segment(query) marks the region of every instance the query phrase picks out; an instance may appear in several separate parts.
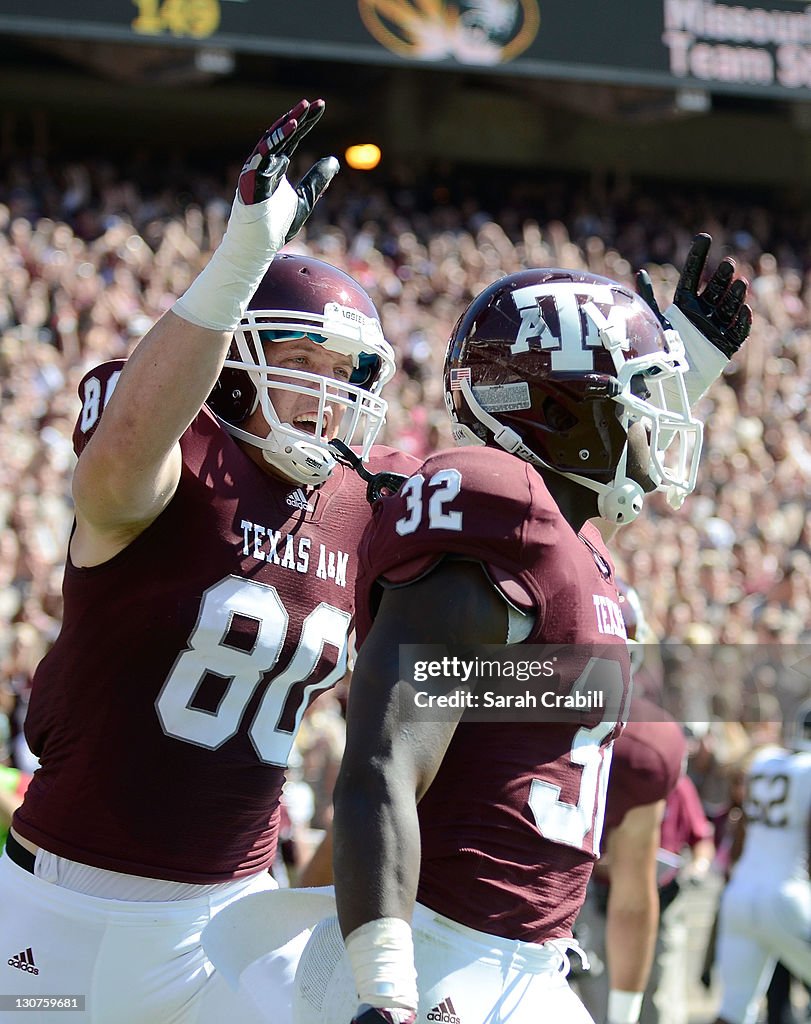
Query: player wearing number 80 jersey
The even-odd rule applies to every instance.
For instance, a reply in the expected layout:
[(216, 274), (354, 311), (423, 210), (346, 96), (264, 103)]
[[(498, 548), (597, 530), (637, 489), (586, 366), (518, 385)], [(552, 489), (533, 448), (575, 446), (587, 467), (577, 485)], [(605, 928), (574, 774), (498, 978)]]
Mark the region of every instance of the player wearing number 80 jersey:
[[(112, 871), (197, 884), (217, 883), (265, 870), (274, 856), (283, 773), (301, 715), (314, 695), (335, 683), (346, 671), (347, 638), (353, 615), (357, 535), (370, 515), (362, 480), (339, 464), (319, 489), (303, 488), (263, 472), (204, 407), (180, 440), (184, 467), (174, 497), (160, 517), (110, 561), (82, 569), (69, 560), (64, 579), (65, 612), (61, 634), (36, 673), (26, 728), (28, 741), (44, 762), (14, 823), (17, 833), (53, 854)], [(109, 396), (124, 364), (109, 363), (90, 371), (79, 387), (85, 403), (74, 436), (80, 454), (101, 419), (95, 395)], [(396, 452), (375, 447), (370, 468), (409, 463)], [(101, 769), (87, 777), (88, 749)], [(189, 791), (205, 793), (205, 815)], [(82, 686), (72, 684), (80, 664)]]
[(74, 437), (79, 457), (74, 477), (76, 516), (65, 574), (63, 631), (35, 675), (26, 729), (28, 742), (41, 761), (0, 862), (0, 963), (22, 951), (33, 972), (2, 968), (0, 993), (83, 993), (92, 1024), (212, 1024), (227, 1020), (250, 1024), (256, 1009), (221, 984), (201, 945), (202, 928), (226, 904), (273, 883), (267, 872), (276, 848), (283, 773), (298, 722), (310, 698), (343, 675), (352, 618), (357, 539), (370, 515), (363, 482), (335, 462), (327, 443), (337, 438), (358, 448), (373, 470), (414, 462), (373, 444), (386, 408), (379, 391), (394, 372), (393, 354), (368, 294), (348, 276), (318, 260), (275, 253), (297, 231), (338, 166), (331, 157), (317, 163), (294, 190), (283, 175), (296, 144), (322, 114), (324, 103), (303, 101), (267, 131), (243, 168), (226, 236), (199, 278), (145, 337), (125, 364), (105, 364), (86, 375), (79, 388), (82, 407)]

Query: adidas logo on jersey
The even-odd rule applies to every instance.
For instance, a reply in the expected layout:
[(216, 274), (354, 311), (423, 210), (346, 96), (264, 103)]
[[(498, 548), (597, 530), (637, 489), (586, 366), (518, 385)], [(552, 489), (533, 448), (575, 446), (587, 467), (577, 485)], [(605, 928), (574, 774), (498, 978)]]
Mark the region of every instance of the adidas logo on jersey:
[(288, 494), (286, 498), (286, 503), (291, 507), (304, 510), (309, 512), (313, 512), (313, 507), (309, 502), (303, 490), (299, 488)]
[(8, 965), (35, 975), (39, 975), (39, 970), (36, 968), (32, 950), (30, 947), (7, 960)]
[(454, 1007), (450, 998), (446, 998), (427, 1013), (426, 1016), (429, 1021), (441, 1022), (439, 1024), (460, 1024), (460, 1019), (457, 1015)]

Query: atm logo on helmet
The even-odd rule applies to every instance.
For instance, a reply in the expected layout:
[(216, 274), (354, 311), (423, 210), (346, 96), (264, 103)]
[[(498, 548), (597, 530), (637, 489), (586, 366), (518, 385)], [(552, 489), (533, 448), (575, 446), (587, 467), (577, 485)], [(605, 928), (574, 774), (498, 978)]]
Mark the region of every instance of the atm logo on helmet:
[(457, 1015), (452, 1002), (450, 998), (446, 998), (442, 1002), (435, 1006), (426, 1014), (427, 1020), (444, 1024), (461, 1024), (460, 1019)]
[(521, 326), (511, 349), (513, 355), (529, 351), (531, 340), (538, 339), (540, 348), (551, 352), (551, 370), (564, 372), (591, 371), (594, 367), (592, 350), (619, 348), (627, 351), (629, 347), (627, 320), (630, 308), (617, 302), (618, 294), (609, 284), (583, 282), (553, 281), (517, 288), (511, 294), (522, 320)]

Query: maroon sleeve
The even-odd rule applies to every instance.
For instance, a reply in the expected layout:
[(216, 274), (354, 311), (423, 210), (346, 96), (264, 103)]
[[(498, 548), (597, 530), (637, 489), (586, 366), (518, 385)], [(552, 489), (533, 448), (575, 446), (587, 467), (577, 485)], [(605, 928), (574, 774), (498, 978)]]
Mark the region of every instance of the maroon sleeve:
[(678, 782), (678, 790), (682, 803), (682, 811), (685, 821), (685, 843), (693, 848), (701, 840), (713, 837), (713, 828), (706, 816), (698, 793), (694, 784), (690, 778), (685, 775)]
[(618, 826), (630, 809), (666, 799), (678, 783), (686, 750), (686, 742), (680, 726), (664, 712), (642, 699), (638, 698), (633, 701), (630, 719), (623, 733), (615, 743), (609, 779), (605, 826), (607, 830)]
[(78, 393), (82, 406), (73, 433), (73, 443), (76, 454), (80, 454), (92, 436), (100, 420), (102, 412), (114, 390), (122, 369), (125, 364), (125, 360), (115, 360), (99, 365), (84, 375), (78, 387)]
[(492, 579), (508, 598), (524, 606), (543, 608), (543, 598), (536, 575), (526, 568), (543, 562), (548, 550), (558, 541), (561, 517), (541, 478), (528, 464), (497, 450), (460, 448), (440, 452), (426, 460), (395, 495), (379, 500), (360, 544), (357, 612), (359, 637), (366, 636), (373, 614), (375, 582), (379, 579), (397, 584), (417, 579), (448, 554), (479, 560), (488, 567)]

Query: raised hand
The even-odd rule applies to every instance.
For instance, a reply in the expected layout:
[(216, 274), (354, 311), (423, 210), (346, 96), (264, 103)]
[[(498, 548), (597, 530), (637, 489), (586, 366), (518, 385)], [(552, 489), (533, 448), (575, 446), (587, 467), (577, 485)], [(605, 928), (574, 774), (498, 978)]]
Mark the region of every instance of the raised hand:
[[(302, 99), (297, 105), (277, 120), (262, 136), (246, 161), (240, 174), (237, 193), (243, 206), (250, 206), (265, 202), (274, 194), (287, 172), (292, 155), (303, 138), (315, 125), (324, 113), (325, 103), (320, 99), (312, 101)], [(293, 238), (309, 216), (315, 204), (326, 189), (339, 168), (337, 159), (331, 156), (320, 159), (306, 173), (295, 187), (297, 205), (292, 221), (284, 237), (285, 243)]]
[(243, 166), (225, 234), (206, 267), (172, 308), (177, 315), (200, 327), (217, 331), (232, 331), (242, 317), (252, 296), (276, 253), (298, 232), (339, 168), (338, 161), (333, 157), (321, 158), (302, 178), (295, 189), (285, 177), (291, 156), (302, 139), (324, 114), (324, 100), (310, 101), (303, 99), (269, 128), (262, 136)]
[(637, 273), (637, 290), (659, 319), (665, 329), (671, 329), (674, 308), (680, 312), (707, 340), (727, 358), (731, 358), (744, 343), (750, 332), (752, 324), (752, 310), (746, 302), (748, 283), (745, 278), (735, 278), (735, 262), (729, 257), (723, 258), (703, 289), (698, 291), (712, 241), (707, 233), (695, 235), (675, 291), (673, 302), (664, 315), (659, 310), (654, 297), (649, 275), (643, 270)]

